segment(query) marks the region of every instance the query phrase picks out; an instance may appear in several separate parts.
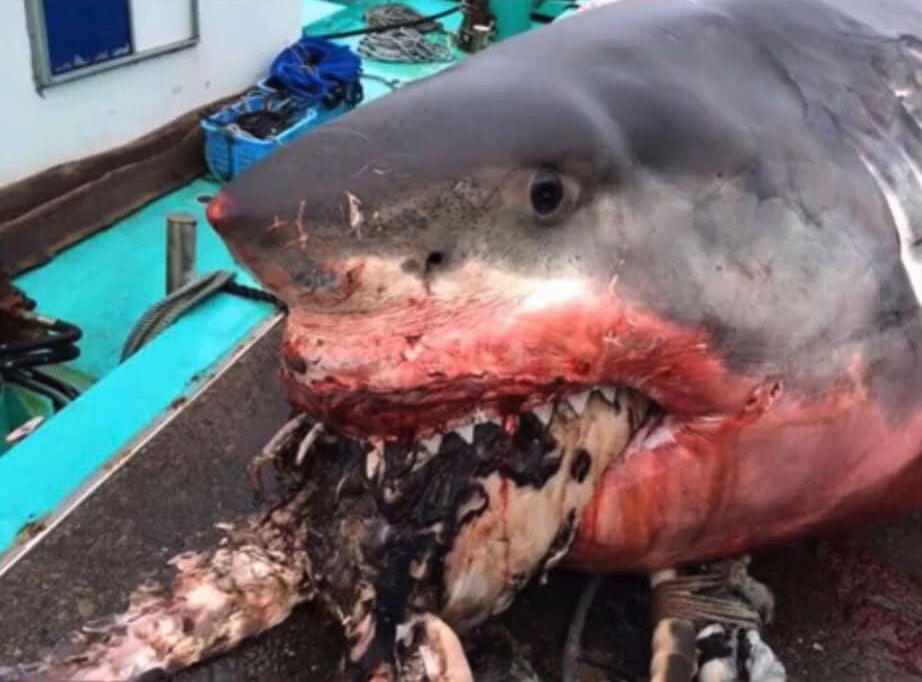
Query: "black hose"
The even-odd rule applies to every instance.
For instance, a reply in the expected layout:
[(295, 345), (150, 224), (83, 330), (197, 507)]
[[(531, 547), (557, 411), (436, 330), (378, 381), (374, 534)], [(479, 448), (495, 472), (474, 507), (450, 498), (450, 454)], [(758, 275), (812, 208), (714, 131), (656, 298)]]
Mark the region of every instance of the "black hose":
[(28, 376), (23, 371), (11, 371), (4, 374), (5, 380), (10, 384), (15, 385), (35, 393), (42, 395), (50, 399), (56, 412), (71, 402), (71, 398), (49, 386)]
[(25, 368), (29, 368), (43, 365), (56, 364), (73, 360), (80, 356), (80, 350), (76, 346), (71, 345), (58, 348), (46, 349), (4, 357), (0, 357), (0, 370), (4, 371)]
[(370, 80), (380, 82), (392, 90), (396, 90), (400, 85), (400, 81), (396, 79), (389, 79), (378, 75), (365, 73), (360, 77), (364, 80)]
[(367, 26), (363, 28), (347, 31), (320, 35), (319, 38), (328, 40), (385, 32), (401, 28), (412, 27), (434, 21), (450, 15), (461, 10), (460, 6), (446, 10), (435, 14), (401, 22), (396, 22), (392, 24), (373, 26)]
[(82, 338), (82, 332), (79, 327), (61, 320), (39, 316), (28, 313), (20, 313), (22, 319), (36, 323), (45, 327), (50, 331), (59, 332), (55, 336), (32, 339), (22, 339), (4, 342), (0, 342), (0, 356), (17, 354), (21, 353), (70, 345), (76, 342)]
[(272, 293), (260, 289), (237, 283), (232, 280), (228, 280), (221, 288), (224, 292), (246, 299), (255, 301), (268, 303), (276, 307), (283, 312), (288, 313), (288, 306), (280, 299)]
[(25, 373), (33, 379), (47, 385), (65, 395), (71, 399), (75, 399), (81, 395), (81, 391), (76, 387), (62, 380), (36, 368), (31, 369), (17, 370)]

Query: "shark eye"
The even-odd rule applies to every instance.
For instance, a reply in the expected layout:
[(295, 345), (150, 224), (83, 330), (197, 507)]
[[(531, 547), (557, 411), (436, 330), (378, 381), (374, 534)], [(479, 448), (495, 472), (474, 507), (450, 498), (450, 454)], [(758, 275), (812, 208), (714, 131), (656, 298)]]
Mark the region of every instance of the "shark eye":
[(563, 202), (564, 194), (564, 187), (560, 177), (554, 170), (547, 168), (542, 168), (535, 173), (532, 179), (530, 190), (530, 197), (533, 209), (540, 218), (547, 218), (553, 215)]

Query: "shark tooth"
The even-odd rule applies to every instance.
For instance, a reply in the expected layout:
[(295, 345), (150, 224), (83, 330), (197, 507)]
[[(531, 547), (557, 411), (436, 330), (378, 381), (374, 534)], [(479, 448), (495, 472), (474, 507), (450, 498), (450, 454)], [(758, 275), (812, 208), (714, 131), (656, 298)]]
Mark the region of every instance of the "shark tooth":
[(381, 473), (383, 467), (384, 443), (375, 443), (373, 447), (366, 456), (365, 467), (365, 472), (367, 480), (374, 480), (378, 478)]
[(536, 407), (532, 410), (545, 427), (548, 425), (552, 417), (553, 411), (551, 405), (543, 405)]
[(437, 434), (421, 441), (421, 445), (431, 454), (437, 454), (440, 450), (442, 439), (442, 434)]
[(470, 423), (459, 427), (454, 430), (465, 442), (469, 444), (473, 444), (474, 434), (474, 424)]
[(614, 403), (616, 398), (617, 392), (616, 388), (611, 386), (604, 386), (599, 388), (602, 394), (609, 403)]
[(577, 414), (581, 414), (585, 409), (590, 396), (590, 391), (584, 391), (577, 394), (572, 395), (568, 397), (568, 402)]

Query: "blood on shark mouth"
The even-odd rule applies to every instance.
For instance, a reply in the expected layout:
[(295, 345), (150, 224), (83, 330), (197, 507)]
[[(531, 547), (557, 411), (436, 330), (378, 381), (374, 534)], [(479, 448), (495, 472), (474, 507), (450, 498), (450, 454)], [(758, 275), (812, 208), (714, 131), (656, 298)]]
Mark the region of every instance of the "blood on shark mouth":
[(517, 414), (500, 415), (478, 409), (464, 415), (447, 420), (443, 431), (433, 433), (433, 428), (427, 430), (431, 435), (418, 441), (417, 445), (431, 455), (440, 453), (443, 443), (451, 437), (456, 437), (469, 446), (483, 445), (484, 438), (489, 448), (503, 447), (503, 441), (497, 440), (498, 432), (505, 432), (517, 447), (522, 445), (521, 439), (538, 429), (547, 429), (557, 413), (571, 413), (580, 418), (584, 414), (591, 400), (599, 404), (606, 403), (617, 416), (626, 409), (626, 418), (633, 432), (642, 424), (649, 425), (649, 417), (653, 414), (654, 406), (652, 402), (647, 401), (640, 405), (635, 393), (616, 386), (601, 386), (588, 390), (578, 391), (559, 399), (546, 402)]
[(298, 444), (315, 427), (305, 419), (281, 456), (287, 484), (281, 499), (261, 513), (231, 524), (219, 548), (175, 557), (176, 578), (165, 593), (145, 587), (133, 593), (127, 612), (89, 625), (40, 663), (0, 670), (0, 680), (89, 679), (131, 680), (155, 669), (171, 673), (227, 651), (284, 620), (299, 603), (316, 599), (344, 628), (346, 650), (340, 675), (346, 680), (473, 680), (457, 635), (504, 611), (527, 584), (541, 579), (566, 556), (583, 512), (605, 467), (625, 453), (631, 441), (656, 424), (661, 410), (642, 395), (630, 389), (603, 387), (526, 412), (501, 424), (477, 414), (442, 436), (415, 442), (365, 442), (326, 431), (314, 444), (300, 467), (296, 467)]
[[(521, 413), (498, 418), (479, 411), (452, 420), (447, 431), (420, 440), (363, 442), (339, 437), (339, 443), (351, 443), (353, 463), (331, 489), (335, 498), (321, 506), (338, 509), (328, 522), (338, 528), (325, 539), (331, 543), (313, 557), (312, 566), (324, 564), (324, 557), (339, 557), (311, 577), (315, 586), (341, 606), (349, 650), (345, 662), (346, 678), (417, 679), (407, 670), (421, 666), (433, 681), (446, 672), (433, 662), (432, 648), (440, 649), (443, 668), (465, 660), (449, 628), (463, 632), (506, 610), (520, 591), (535, 578), (541, 580), (565, 557), (575, 537), (579, 520), (604, 469), (628, 449), (630, 441), (658, 425), (661, 409), (645, 397), (630, 389), (605, 386), (577, 393)], [(355, 518), (364, 519), (366, 544), (359, 557), (343, 558), (339, 538), (355, 537)], [(373, 505), (361, 494), (360, 508), (346, 509), (344, 489), (371, 491)]]

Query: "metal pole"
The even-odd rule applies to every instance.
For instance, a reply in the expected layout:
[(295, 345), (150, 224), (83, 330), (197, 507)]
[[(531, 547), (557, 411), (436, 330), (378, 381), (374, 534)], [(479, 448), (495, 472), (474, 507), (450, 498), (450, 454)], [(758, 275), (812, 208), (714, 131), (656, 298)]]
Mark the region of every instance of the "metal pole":
[(184, 212), (174, 212), (167, 215), (166, 283), (167, 296), (194, 278), (196, 259), (196, 235), (197, 221), (194, 215)]

